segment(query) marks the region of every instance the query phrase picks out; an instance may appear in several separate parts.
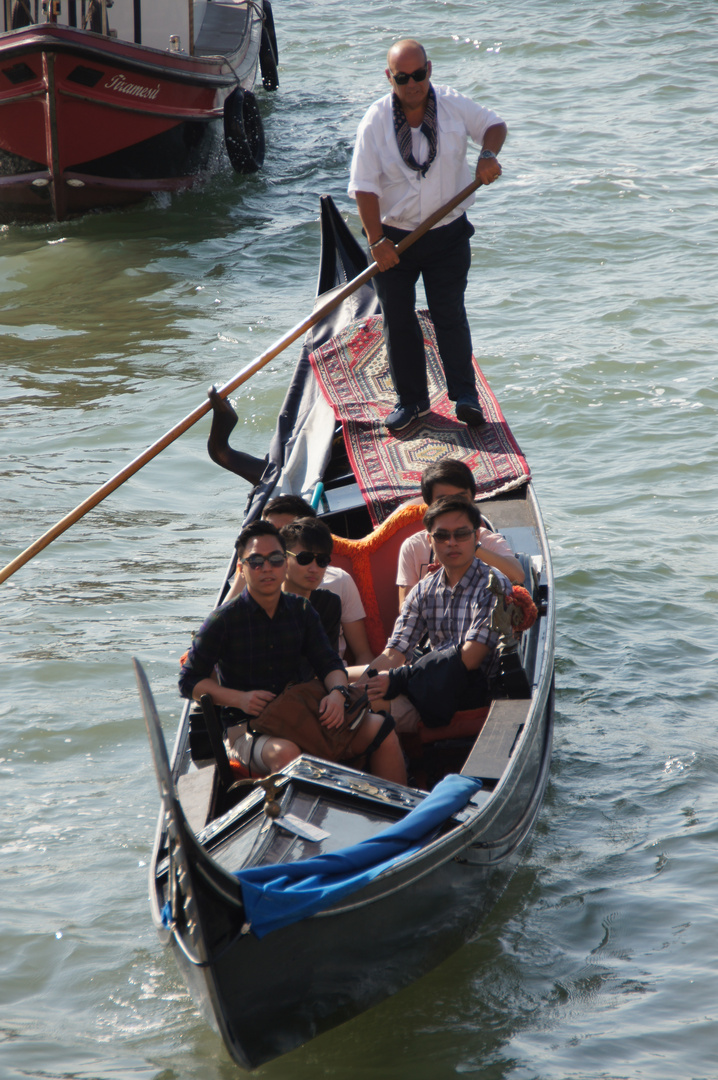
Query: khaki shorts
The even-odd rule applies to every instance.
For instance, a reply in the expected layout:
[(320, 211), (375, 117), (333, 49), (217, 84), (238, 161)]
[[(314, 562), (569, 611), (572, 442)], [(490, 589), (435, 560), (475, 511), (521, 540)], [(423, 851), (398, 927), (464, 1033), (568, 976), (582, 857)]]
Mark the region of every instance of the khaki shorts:
[(262, 751), (270, 737), (263, 734), (253, 734), (248, 731), (246, 723), (226, 729), (225, 744), (229, 757), (239, 761), (246, 769), (262, 772), (267, 768), (263, 760)]
[(420, 715), (418, 711), (407, 696), (401, 694), (389, 701), (390, 711), (391, 715), (395, 722), (397, 733), (408, 732), (416, 732), (420, 719)]

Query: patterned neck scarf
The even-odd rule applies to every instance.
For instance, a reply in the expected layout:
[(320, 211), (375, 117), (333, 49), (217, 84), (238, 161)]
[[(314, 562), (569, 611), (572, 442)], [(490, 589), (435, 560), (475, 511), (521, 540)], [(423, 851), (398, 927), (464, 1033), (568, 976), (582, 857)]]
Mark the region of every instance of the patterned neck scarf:
[(427, 161), (423, 164), (417, 163), (412, 152), (412, 130), (407, 120), (400, 102), (396, 94), (392, 94), (392, 105), (394, 126), (399, 150), (402, 158), (406, 165), (413, 170), (419, 172), (423, 178), (437, 155), (437, 120), (436, 95), (433, 86), (430, 85), (424, 118), (421, 125), (421, 131), (426, 137), (429, 143), (429, 155)]

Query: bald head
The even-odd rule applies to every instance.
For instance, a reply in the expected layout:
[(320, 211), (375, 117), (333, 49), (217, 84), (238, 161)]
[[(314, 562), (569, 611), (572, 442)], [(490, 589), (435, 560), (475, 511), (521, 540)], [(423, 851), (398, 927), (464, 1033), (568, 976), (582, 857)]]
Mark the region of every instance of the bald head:
[(398, 70), (398, 65), (406, 62), (411, 63), (417, 60), (417, 67), (425, 64), (428, 58), (425, 50), (421, 43), (413, 39), (402, 39), (392, 44), (387, 55), (387, 65), (392, 70)]

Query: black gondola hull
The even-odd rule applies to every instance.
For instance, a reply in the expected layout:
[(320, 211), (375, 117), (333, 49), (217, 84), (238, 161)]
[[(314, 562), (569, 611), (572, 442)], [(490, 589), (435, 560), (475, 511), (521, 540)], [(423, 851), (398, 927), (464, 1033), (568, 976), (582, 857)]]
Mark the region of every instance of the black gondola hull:
[(371, 1007), (431, 970), (472, 937), (506, 888), (533, 828), (547, 784), (552, 740), (552, 700), (550, 694), (530, 741), (525, 742), (495, 795), (487, 799), (484, 810), (474, 812), (474, 819), (430, 847), (423, 856), (381, 878), (336, 907), (258, 939), (251, 933), (241, 933), (244, 917), (234, 898), (229, 902), (196, 864), (192, 864), (188, 888), (202, 933), (202, 948), (198, 949), (197, 928), (193, 936), (177, 928), (173, 936), (175, 957), (193, 996), (208, 1022), (220, 1033), (236, 1062), (249, 1070), (287, 1052)]
[[(248, 1070), (287, 1052), (369, 1008), (426, 973), (472, 937), (503, 892), (531, 836), (548, 782), (552, 745), (555, 600), (548, 542), (531, 484), (489, 503), (492, 519), (517, 550), (540, 569), (541, 613), (524, 638), (522, 661), (531, 695), (525, 700), (495, 703), (461, 773), (482, 780), (483, 787), (434, 840), (331, 908), (257, 938), (249, 927), (235, 870), (318, 854), (320, 850), (288, 855), (271, 838), (280, 832), (264, 818), (260, 795), (253, 795), (204, 828), (189, 829), (178, 800), (166, 799), (150, 875), (153, 916), (162, 940), (170, 943), (194, 999), (237, 1063)], [(286, 768), (280, 799), (283, 815), (303, 800), (316, 808), (304, 819), (322, 825), (322, 807), (334, 813), (330, 851), (356, 841), (357, 822), (365, 824), (366, 837), (394, 822), (426, 796), (421, 791), (381, 782), (349, 769), (303, 757)], [(304, 349), (282, 409), (262, 480), (252, 492), (247, 517), (257, 516), (286, 465), (286, 446), (316, 405), (319, 394), (308, 363), (308, 351), (332, 337), (346, 321), (376, 312), (376, 298), (369, 284), (347, 305), (315, 328)], [(318, 289), (320, 293), (363, 271), (366, 259), (329, 200), (322, 201), (323, 250)], [(169, 777), (160, 782), (168, 790), (193, 768), (189, 753), (189, 706), (181, 722)], [(362, 509), (354, 516), (343, 514), (341, 523), (359, 529)], [(333, 429), (330, 425), (326, 439), (330, 473)], [(497, 755), (494, 734), (503, 750)]]

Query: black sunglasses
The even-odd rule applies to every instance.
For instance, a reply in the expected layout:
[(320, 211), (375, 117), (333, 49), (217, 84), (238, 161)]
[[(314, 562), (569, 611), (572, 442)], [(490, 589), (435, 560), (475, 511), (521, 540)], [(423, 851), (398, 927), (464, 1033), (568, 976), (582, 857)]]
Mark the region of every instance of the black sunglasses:
[(430, 534), (433, 540), (441, 544), (447, 543), (452, 540), (459, 542), (463, 542), (475, 535), (475, 530), (468, 527), (456, 529), (455, 530), (439, 529)]
[(242, 564), (247, 564), (254, 570), (263, 569), (265, 561), (272, 567), (277, 568), (283, 565), (286, 560), (286, 555), (276, 550), (269, 555), (265, 556), (255, 553), (242, 560)]
[(423, 81), (427, 77), (428, 71), (428, 65), (409, 74), (401, 72), (397, 73), (391, 73), (392, 77), (397, 84), (401, 86), (405, 85), (412, 79), (417, 82)]
[(304, 551), (296, 553), (287, 550), (287, 554), (295, 558), (297, 562), (300, 566), (307, 566), (316, 560), (317, 565), (321, 568), (326, 568), (329, 564), (331, 560), (331, 556), (326, 554), (318, 554), (308, 551)]

